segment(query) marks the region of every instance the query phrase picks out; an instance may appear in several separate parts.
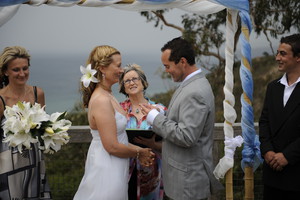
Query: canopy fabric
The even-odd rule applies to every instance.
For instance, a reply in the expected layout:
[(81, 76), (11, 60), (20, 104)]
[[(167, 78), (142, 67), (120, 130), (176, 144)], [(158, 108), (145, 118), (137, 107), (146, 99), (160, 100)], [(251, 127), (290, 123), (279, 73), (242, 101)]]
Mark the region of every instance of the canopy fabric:
[(241, 46), (242, 56), (241, 68), (240, 72), (241, 76), (243, 90), (244, 92), (241, 98), (242, 104), (242, 130), (245, 141), (245, 157), (242, 162), (242, 166), (258, 166), (254, 164), (261, 161), (257, 159), (260, 155), (259, 144), (254, 128), (252, 104), (253, 83), (250, 69), (251, 67), (251, 46), (249, 41), (249, 37), (251, 30), (251, 22), (249, 12), (249, 4), (248, 0), (0, 0), (0, 27), (7, 22), (14, 16), (18, 9), (23, 4), (34, 6), (39, 6), (45, 4), (51, 6), (55, 6), (68, 7), (72, 6), (101, 7), (110, 6), (114, 8), (135, 11), (146, 11), (168, 9), (175, 8), (201, 15), (212, 14), (227, 9), (226, 37), (225, 58), (226, 56), (225, 73), (225, 80), (224, 91), (225, 95), (224, 106), (224, 114), (225, 154), (224, 159), (221, 159), (214, 173), (217, 178), (222, 178), (229, 168), (233, 168), (233, 156), (236, 147), (241, 145), (243, 139), (239, 138), (234, 138), (233, 129), (232, 127), (236, 118), (236, 114), (234, 108), (235, 99), (232, 93), (233, 87), (233, 74), (232, 72), (234, 60), (234, 37), (237, 27), (237, 15), (240, 16), (242, 24), (242, 33), (239, 40)]
[[(119, 9), (134, 11), (146, 11), (166, 9), (177, 8), (185, 11), (194, 13), (199, 14), (210, 14), (218, 12), (227, 8), (223, 4), (213, 0), (135, 0), (86, 0), (0, 0), (0, 27), (12, 18), (22, 4), (25, 4), (33, 6), (39, 6), (43, 4), (53, 6), (68, 7), (78, 5), (76, 6), (93, 7), (100, 7), (109, 6), (114, 8)], [(248, 0), (240, 0), (246, 2)]]

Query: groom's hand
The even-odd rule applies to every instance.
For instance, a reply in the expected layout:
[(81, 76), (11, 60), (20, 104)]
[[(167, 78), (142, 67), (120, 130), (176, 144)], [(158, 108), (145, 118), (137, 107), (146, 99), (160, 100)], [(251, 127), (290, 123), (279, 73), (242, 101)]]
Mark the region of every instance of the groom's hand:
[(139, 104), (139, 105), (141, 108), (141, 110), (144, 115), (148, 115), (148, 114), (152, 109), (156, 109), (156, 107), (148, 104)]

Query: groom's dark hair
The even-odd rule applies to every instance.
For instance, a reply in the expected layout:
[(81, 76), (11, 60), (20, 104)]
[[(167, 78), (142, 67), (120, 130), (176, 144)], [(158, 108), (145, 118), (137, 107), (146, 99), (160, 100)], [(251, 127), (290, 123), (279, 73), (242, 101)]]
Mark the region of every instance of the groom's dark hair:
[(181, 37), (177, 37), (166, 43), (161, 49), (162, 53), (163, 52), (168, 49), (172, 50), (169, 58), (169, 61), (174, 61), (176, 65), (180, 60), (183, 56), (186, 59), (190, 66), (195, 64), (195, 54), (193, 46), (186, 40)]

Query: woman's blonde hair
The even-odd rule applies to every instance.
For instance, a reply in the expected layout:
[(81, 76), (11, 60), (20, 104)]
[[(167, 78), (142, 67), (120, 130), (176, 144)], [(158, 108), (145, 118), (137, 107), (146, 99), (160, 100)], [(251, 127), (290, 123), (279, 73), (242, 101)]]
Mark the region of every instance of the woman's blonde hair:
[(30, 67), (30, 56), (26, 49), (20, 46), (12, 46), (10, 47), (5, 47), (0, 57), (0, 88), (2, 88), (9, 84), (9, 82), (8, 78), (5, 74), (5, 73), (10, 62), (18, 58), (23, 58), (28, 60), (28, 64)]
[[(102, 67), (107, 67), (113, 62), (112, 57), (112, 56), (116, 54), (120, 54), (120, 53), (116, 48), (106, 45), (101, 45), (103, 46), (98, 46), (93, 49), (90, 54), (87, 60), (86, 65), (91, 64), (91, 69), (95, 69), (97, 72), (94, 76), (101, 82), (103, 78), (102, 73), (100, 69)], [(97, 83), (91, 82), (87, 88), (84, 87), (82, 83), (81, 84), (81, 89), (83, 104), (83, 106), (87, 108), (89, 103), (90, 98), (95, 88)]]

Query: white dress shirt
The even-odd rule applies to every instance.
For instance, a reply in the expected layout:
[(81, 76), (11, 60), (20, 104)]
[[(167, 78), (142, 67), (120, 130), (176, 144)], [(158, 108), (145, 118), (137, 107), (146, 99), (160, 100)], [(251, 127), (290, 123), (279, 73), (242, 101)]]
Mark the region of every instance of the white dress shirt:
[(289, 98), (296, 86), (299, 81), (300, 83), (300, 77), (298, 77), (297, 81), (290, 85), (288, 85), (287, 77), (286, 76), (286, 72), (281, 79), (278, 81), (285, 86), (283, 98), (283, 102), (284, 106), (285, 106)]

